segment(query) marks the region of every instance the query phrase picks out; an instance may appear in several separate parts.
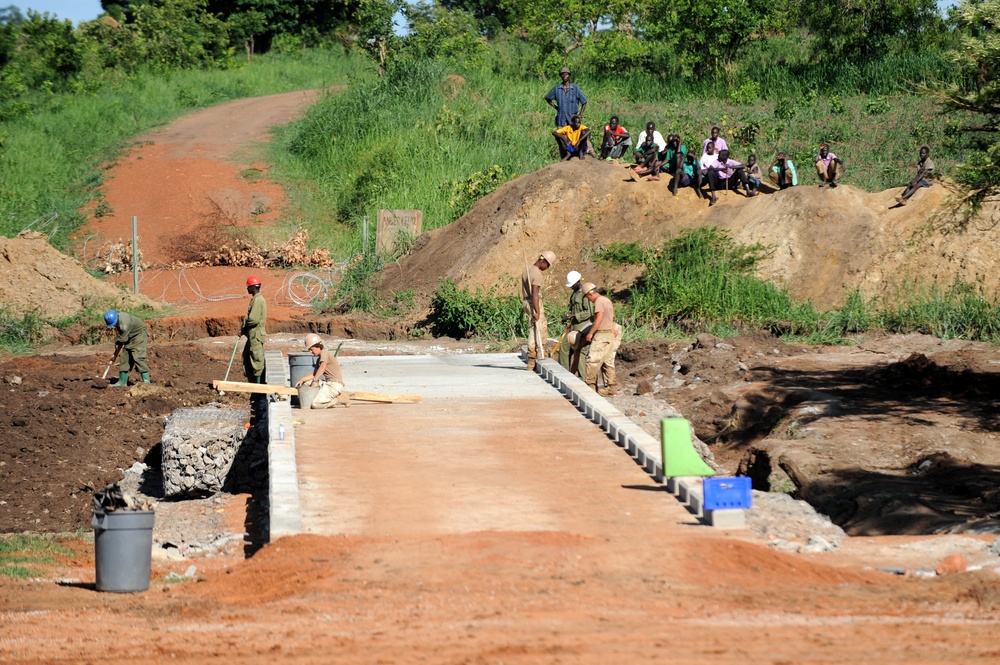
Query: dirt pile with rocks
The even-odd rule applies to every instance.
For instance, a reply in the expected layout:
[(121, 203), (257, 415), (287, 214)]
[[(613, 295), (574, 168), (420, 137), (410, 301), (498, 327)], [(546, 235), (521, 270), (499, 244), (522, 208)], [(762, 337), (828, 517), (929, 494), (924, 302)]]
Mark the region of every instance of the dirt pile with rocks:
[(759, 275), (784, 287), (798, 300), (810, 299), (822, 309), (840, 305), (852, 289), (892, 301), (914, 284), (935, 281), (947, 287), (957, 278), (979, 285), (988, 296), (1000, 293), (1000, 250), (992, 238), (993, 222), (985, 218), (975, 220), (960, 234), (958, 220), (947, 213), (948, 188), (941, 184), (920, 191), (906, 207), (895, 205), (899, 189), (870, 194), (845, 184), (834, 189), (805, 185), (748, 199), (735, 192), (720, 192), (719, 203), (711, 208), (688, 187), (672, 197), (666, 178), (658, 182), (632, 182), (621, 166), (593, 160), (554, 164), (509, 182), (478, 202), (465, 216), (448, 226), (420, 236), (411, 255), (386, 269), (381, 287), (395, 291), (410, 289), (431, 294), (441, 278), (449, 278), (472, 289), (497, 287), (512, 291), (525, 263), (533, 261), (541, 249), (553, 249), (560, 261), (547, 280), (546, 290), (561, 300), (564, 296), (561, 277), (569, 270), (580, 270), (587, 278), (616, 291), (632, 284), (638, 274), (635, 268), (611, 268), (595, 261), (595, 249), (616, 242), (638, 242), (653, 246), (692, 228), (712, 226), (725, 230), (741, 244), (763, 244), (773, 249), (759, 267)]
[(35, 311), (45, 319), (69, 318), (90, 306), (99, 307), (137, 303), (136, 299), (121, 289), (91, 276), (78, 261), (61, 253), (49, 244), (44, 233), (25, 232), (13, 238), (0, 237), (0, 310), (16, 316)]

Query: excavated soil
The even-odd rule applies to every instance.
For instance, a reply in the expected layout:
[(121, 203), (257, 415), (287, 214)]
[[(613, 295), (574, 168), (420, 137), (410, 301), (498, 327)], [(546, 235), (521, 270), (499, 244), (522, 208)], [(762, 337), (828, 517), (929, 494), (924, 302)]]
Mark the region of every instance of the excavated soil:
[[(406, 539), (297, 536), (258, 548), (252, 498), (242, 495), (160, 505), (157, 529), (187, 543), (223, 536), (217, 548), (194, 548), (154, 560), (151, 591), (124, 595), (95, 593), (92, 544), (77, 535), (64, 542), (70, 551), (30, 565), (28, 580), (0, 575), (0, 657), (5, 662), (99, 662), (109, 659), (199, 663), (222, 660), (369, 663), (601, 663), (634, 661), (816, 663), (994, 663), (1000, 659), (995, 643), (1000, 597), (994, 536), (998, 510), (994, 348), (917, 336), (864, 341), (856, 347), (806, 348), (760, 336), (624, 345), (618, 372), (626, 389), (614, 402), (652, 432), (660, 415), (679, 412), (690, 419), (723, 471), (748, 473), (757, 488), (792, 492), (825, 509), (852, 534), (833, 554), (788, 555), (769, 548), (747, 531), (703, 535), (682, 528), (626, 542), (562, 532), (474, 533)], [(762, 273), (821, 305), (835, 304), (848, 287), (886, 296), (909, 277), (962, 277), (996, 293), (995, 253), (985, 223), (960, 235), (938, 213), (944, 189), (921, 190), (907, 208), (890, 208), (894, 192), (866, 194), (845, 186), (834, 191), (805, 187), (747, 201), (730, 193), (710, 210), (685, 191), (675, 200), (662, 183), (627, 183), (612, 165), (588, 162), (556, 165), (504, 185), (451, 227), (423, 236), (412, 256), (386, 271), (383, 286), (429, 294), (444, 275), (473, 287), (509, 286), (526, 258), (546, 246), (561, 255), (557, 273), (576, 268), (615, 291), (636, 276), (597, 265), (589, 258), (594, 247), (614, 241), (658, 242), (690, 227), (711, 224), (728, 230), (740, 241), (776, 246)], [(244, 268), (201, 268), (186, 272), (168, 270), (143, 293), (175, 303), (180, 315), (153, 323), (153, 385), (111, 390), (97, 381), (112, 347), (62, 345), (33, 356), (0, 359), (4, 414), (0, 419), (0, 532), (88, 532), (91, 494), (140, 460), (155, 466), (164, 417), (178, 407), (214, 402), (243, 407), (246, 397), (217, 397), (209, 383), (223, 375), (233, 340), (182, 340), (233, 333), (245, 309)], [(247, 168), (266, 171), (236, 149), (299, 112), (309, 97), (297, 93), (207, 109), (148, 137), (109, 171), (105, 197), (113, 215), (96, 219), (80, 239), (90, 247), (123, 238), (132, 215), (138, 215), (145, 260), (159, 266), (177, 259), (178, 239), (208, 223), (266, 228), (283, 195), (262, 179), (243, 177)], [(274, 331), (313, 328), (331, 336), (401, 339), (403, 325), (346, 317), (302, 318), (281, 300), (282, 274), (264, 272)], [(911, 570), (939, 564), (946, 554), (973, 552), (976, 571), (927, 579), (871, 570), (889, 561)], [(551, 274), (546, 295), (561, 302), (567, 295)], [(950, 531), (973, 534), (930, 539), (911, 535)]]

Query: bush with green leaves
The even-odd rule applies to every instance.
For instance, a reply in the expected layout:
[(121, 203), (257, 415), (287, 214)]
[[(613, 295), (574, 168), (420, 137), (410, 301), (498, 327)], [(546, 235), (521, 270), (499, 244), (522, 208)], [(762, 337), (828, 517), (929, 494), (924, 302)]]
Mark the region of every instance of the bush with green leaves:
[(501, 294), (495, 289), (484, 291), (478, 288), (474, 294), (464, 287), (458, 287), (450, 278), (441, 281), (431, 300), (434, 335), (453, 337), (459, 339), (471, 337), (491, 339), (509, 339), (527, 336), (527, 318), (523, 311), (520, 299), (514, 294)]

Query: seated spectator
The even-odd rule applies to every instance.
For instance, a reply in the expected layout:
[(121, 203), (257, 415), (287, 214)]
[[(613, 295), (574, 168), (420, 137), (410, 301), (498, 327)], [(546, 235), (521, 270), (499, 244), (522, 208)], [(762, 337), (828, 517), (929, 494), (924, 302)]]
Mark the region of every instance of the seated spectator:
[(621, 158), (631, 144), (630, 136), (626, 129), (619, 125), (619, 120), (617, 116), (611, 116), (608, 123), (604, 129), (604, 134), (601, 146), (600, 158), (609, 161), (613, 159)]
[(768, 177), (772, 184), (776, 186), (781, 190), (798, 185), (796, 169), (792, 161), (787, 156), (786, 152), (779, 152), (768, 173)]
[(735, 190), (740, 183), (747, 192), (747, 178), (744, 165), (734, 160), (729, 159), (729, 150), (725, 149), (720, 151), (717, 159), (707, 169), (711, 195), (709, 206), (714, 205), (717, 201), (715, 192), (719, 189), (731, 187)]
[(677, 177), (683, 160), (687, 153), (687, 147), (681, 143), (681, 137), (676, 134), (671, 134), (667, 139), (667, 147), (665, 151), (664, 158), (663, 169), (669, 174)]
[(721, 153), (722, 150), (728, 149), (727, 142), (720, 135), (720, 130), (717, 126), (711, 128), (710, 137), (704, 141), (702, 154), (706, 154), (709, 143), (713, 145), (716, 154)]
[(708, 168), (716, 161), (717, 155), (715, 149), (714, 144), (709, 144), (705, 146), (706, 150), (701, 156), (700, 161), (702, 180), (707, 181)]
[(934, 175), (934, 163), (929, 157), (929, 146), (922, 146), (919, 151), (919, 160), (916, 166), (917, 170), (915, 176), (900, 195), (896, 199), (899, 205), (906, 205), (909, 198), (920, 188), (924, 188), (931, 187), (931, 181)]
[(553, 134), (559, 146), (561, 161), (568, 161), (574, 156), (584, 159), (589, 148), (588, 141), (591, 132), (587, 126), (581, 124), (581, 117), (575, 113), (571, 118), (569, 125), (557, 129)]
[(830, 152), (826, 143), (821, 143), (815, 164), (821, 182), (819, 186), (824, 187), (828, 185), (832, 188), (837, 186), (837, 180), (843, 173), (843, 162), (834, 154)]
[(760, 187), (762, 183), (762, 172), (755, 154), (750, 154), (748, 157), (745, 172), (746, 170), (747, 183), (748, 187), (747, 192), (747, 196), (756, 196), (759, 192)]
[(655, 128), (655, 123), (649, 121), (644, 132), (639, 135), (639, 144), (634, 153), (636, 164), (632, 171), (635, 176), (641, 176), (658, 173), (666, 148), (666, 143), (661, 135)]
[(692, 186), (699, 198), (703, 198), (702, 187), (702, 171), (700, 162), (696, 157), (694, 152), (688, 152), (683, 159), (678, 185), (684, 187)]

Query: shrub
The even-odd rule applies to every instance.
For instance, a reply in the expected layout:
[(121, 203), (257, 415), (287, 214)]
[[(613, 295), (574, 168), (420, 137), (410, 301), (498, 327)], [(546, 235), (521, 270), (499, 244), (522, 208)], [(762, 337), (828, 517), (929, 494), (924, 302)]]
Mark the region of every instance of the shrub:
[(457, 338), (478, 337), (493, 339), (507, 339), (527, 336), (527, 322), (519, 298), (515, 295), (499, 295), (494, 288), (484, 292), (479, 288), (474, 295), (465, 287), (459, 288), (450, 278), (441, 281), (431, 300), (435, 334)]

